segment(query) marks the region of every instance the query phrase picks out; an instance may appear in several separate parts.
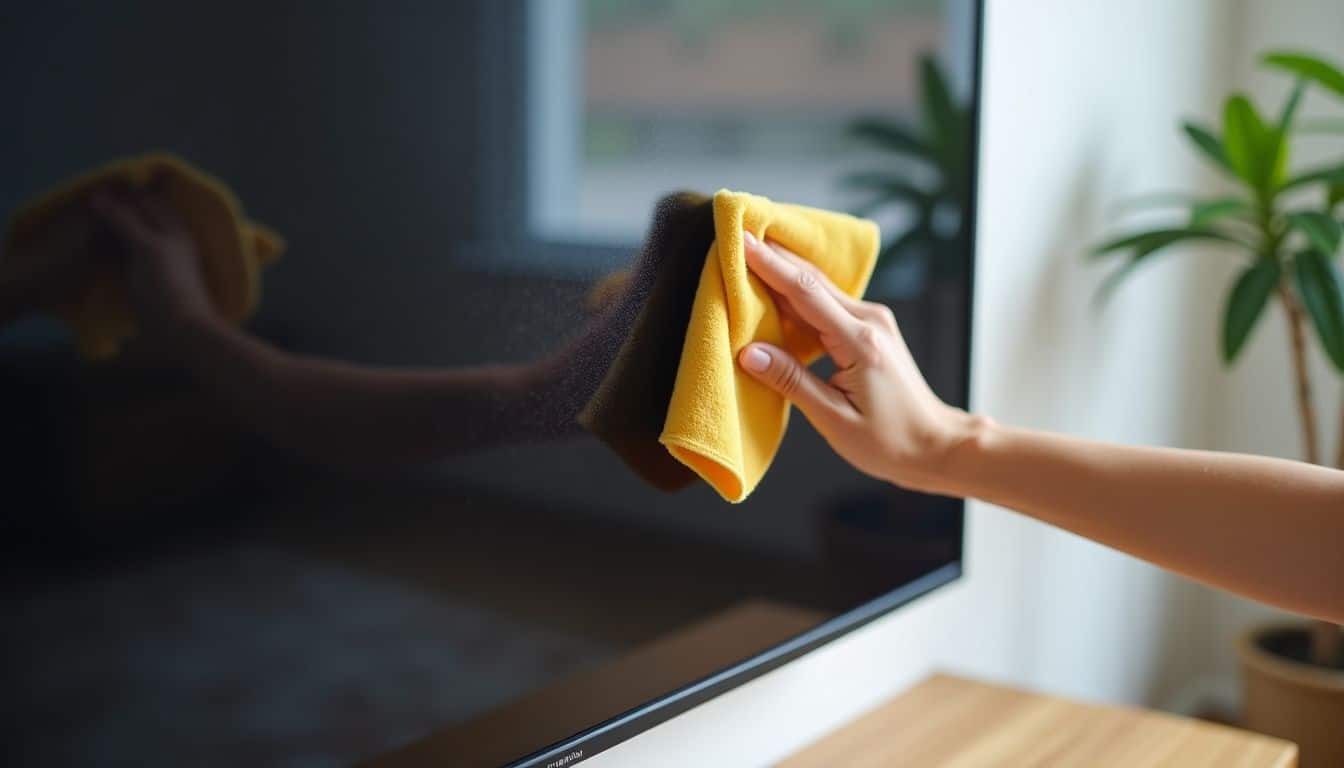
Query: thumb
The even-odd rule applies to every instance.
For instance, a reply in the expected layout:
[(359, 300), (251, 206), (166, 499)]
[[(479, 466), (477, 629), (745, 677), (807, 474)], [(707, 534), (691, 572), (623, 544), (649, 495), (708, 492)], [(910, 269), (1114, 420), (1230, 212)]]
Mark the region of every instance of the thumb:
[(104, 190), (99, 190), (92, 195), (89, 201), (89, 205), (93, 212), (118, 235), (136, 244), (143, 246), (151, 242), (154, 237), (153, 231), (143, 220), (135, 208), (124, 200)]
[(841, 392), (820, 379), (786, 351), (770, 344), (757, 342), (745, 346), (739, 356), (740, 365), (748, 374), (799, 407), (811, 422), (828, 421), (838, 414), (847, 401)]

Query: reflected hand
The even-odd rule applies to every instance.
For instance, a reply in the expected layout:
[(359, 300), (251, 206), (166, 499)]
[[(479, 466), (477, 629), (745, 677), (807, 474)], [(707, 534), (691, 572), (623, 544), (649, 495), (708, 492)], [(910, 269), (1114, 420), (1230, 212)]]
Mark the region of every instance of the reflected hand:
[(775, 243), (762, 243), (745, 232), (747, 266), (763, 281), (787, 320), (813, 330), (839, 370), (825, 382), (780, 347), (764, 343), (751, 343), (739, 353), (739, 364), (752, 376), (796, 405), (839, 455), (864, 473), (916, 490), (937, 491), (944, 461), (968, 431), (971, 416), (942, 402), (928, 386), (905, 343), (890, 308), (852, 298), (839, 289), (813, 265)]
[(213, 322), (217, 317), (203, 277), (199, 251), (182, 217), (161, 194), (152, 188), (141, 191), (110, 189), (100, 190), (92, 199), (93, 210), (124, 244), (126, 251), (125, 275), (128, 294), (143, 333), (170, 339), (186, 329)]

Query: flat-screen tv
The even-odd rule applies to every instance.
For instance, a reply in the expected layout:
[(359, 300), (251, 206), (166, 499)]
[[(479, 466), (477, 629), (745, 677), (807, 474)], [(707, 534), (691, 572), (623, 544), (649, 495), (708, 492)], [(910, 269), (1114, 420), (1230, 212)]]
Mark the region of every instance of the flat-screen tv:
[[(932, 387), (951, 404), (967, 404), (981, 5), (973, 0), (882, 0), (838, 4), (777, 0), (558, 0), (451, 2), (92, 1), (11, 6), (1, 25), (0, 209), (10, 216), (39, 194), (94, 167), (149, 152), (169, 152), (228, 185), (246, 217), (283, 237), (283, 254), (261, 266), (259, 301), (231, 341), (269, 362), (204, 374), (195, 335), (173, 335), (171, 312), (96, 361), (78, 344), (62, 302), (142, 257), (101, 217), (59, 270), (8, 251), (0, 266), (0, 423), (4, 424), (5, 709), (11, 765), (575, 765), (710, 698), (776, 668), (958, 577), (962, 564), (963, 503), (899, 490), (852, 470), (797, 413), (769, 472), (743, 504), (728, 504), (701, 481), (674, 493), (653, 488), (573, 419), (608, 357), (564, 357), (623, 289), (608, 277), (637, 261), (659, 199), (672, 192), (732, 189), (873, 218), (882, 226), (881, 254), (867, 296), (890, 306)], [(377, 384), (333, 396), (329, 381), (369, 376), (476, 381), (427, 389), (443, 409), (426, 413), (413, 386), (392, 397)], [(482, 380), (543, 367), (560, 385), (502, 409)], [(386, 417), (408, 413), (407, 434), (431, 433), (430, 454), (387, 440)], [(134, 317), (154, 310), (142, 284)]]

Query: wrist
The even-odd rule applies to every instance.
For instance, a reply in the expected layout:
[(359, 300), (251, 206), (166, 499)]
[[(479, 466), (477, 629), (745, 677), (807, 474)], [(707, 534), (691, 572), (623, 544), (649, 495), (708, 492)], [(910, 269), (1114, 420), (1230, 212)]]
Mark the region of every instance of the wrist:
[(918, 490), (939, 495), (956, 496), (973, 496), (974, 477), (984, 455), (987, 444), (999, 426), (988, 417), (948, 406), (928, 454), (928, 461)]
[(203, 314), (199, 315), (185, 315), (172, 321), (162, 335), (169, 354), (182, 361), (194, 372), (199, 373), (212, 367), (212, 362), (222, 356), (221, 352), (229, 347), (230, 337), (242, 333), (214, 315)]

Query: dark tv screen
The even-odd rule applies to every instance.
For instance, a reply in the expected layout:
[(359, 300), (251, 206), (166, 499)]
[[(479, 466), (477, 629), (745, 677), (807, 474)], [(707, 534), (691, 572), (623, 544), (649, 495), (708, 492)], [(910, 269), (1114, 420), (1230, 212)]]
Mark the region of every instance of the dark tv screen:
[[(674, 493), (651, 488), (599, 440), (574, 426), (573, 396), (604, 373), (587, 362), (547, 373), (569, 383), (510, 413), (507, 430), (470, 403), (447, 403), (435, 429), (459, 435), (434, 456), (358, 442), (370, 427), (363, 407), (327, 408), (305, 389), (291, 414), (240, 401), (173, 343), (142, 333), (110, 359), (86, 361), (55, 303), (0, 307), (0, 420), (7, 436), (4, 509), (6, 740), (15, 765), (573, 765), (910, 601), (961, 574), (963, 502), (904, 491), (856, 472), (795, 412), (771, 469), (745, 502), (729, 505), (701, 481)], [(889, 305), (933, 389), (950, 404), (967, 404), (974, 227), (980, 7), (974, 0), (874, 0), (864, 3), (541, 0), (498, 2), (134, 2), (19, 3), (0, 23), (0, 84), (10, 103), (0, 127), (0, 208), (9, 216), (45, 190), (108, 162), (148, 152), (170, 152), (225, 182), (251, 218), (283, 236), (285, 252), (262, 272), (260, 299), (240, 331), (279, 359), (385, 373), (541, 370), (593, 329), (604, 278), (636, 263), (660, 197), (728, 188), (873, 218), (882, 227), (882, 251), (866, 298)], [(88, 249), (118, 251), (96, 268), (115, 271), (126, 255), (103, 237)], [(15, 254), (2, 253), (0, 284), (17, 285)]]

